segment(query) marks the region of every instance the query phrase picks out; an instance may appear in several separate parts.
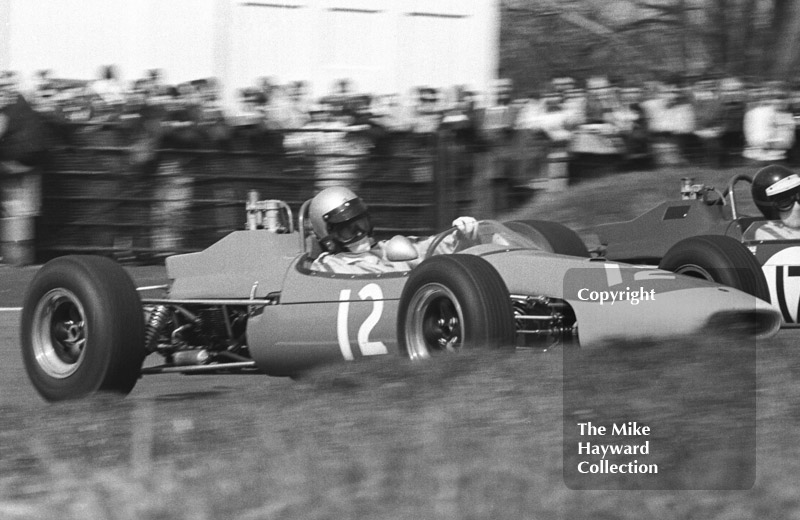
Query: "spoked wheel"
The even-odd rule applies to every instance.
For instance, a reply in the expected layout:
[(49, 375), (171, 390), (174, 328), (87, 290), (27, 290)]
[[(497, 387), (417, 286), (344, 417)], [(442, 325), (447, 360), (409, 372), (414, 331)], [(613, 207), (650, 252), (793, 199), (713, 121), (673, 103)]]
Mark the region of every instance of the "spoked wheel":
[(450, 353), (468, 349), (480, 349), (515, 348), (515, 332), (514, 315), (508, 290), (503, 280), (493, 266), (482, 258), (470, 255), (455, 254), (451, 255), (437, 255), (423, 262), (411, 272), (400, 299), (397, 323), (399, 346), (410, 359), (425, 359), (440, 353)]
[(455, 352), (461, 348), (463, 336), (462, 330), (463, 312), (457, 298), (450, 289), (440, 283), (430, 283), (420, 288), (414, 295), (409, 303), (409, 316), (406, 322), (407, 351), (410, 359), (421, 359), (428, 358), (433, 353), (441, 351), (448, 352)]

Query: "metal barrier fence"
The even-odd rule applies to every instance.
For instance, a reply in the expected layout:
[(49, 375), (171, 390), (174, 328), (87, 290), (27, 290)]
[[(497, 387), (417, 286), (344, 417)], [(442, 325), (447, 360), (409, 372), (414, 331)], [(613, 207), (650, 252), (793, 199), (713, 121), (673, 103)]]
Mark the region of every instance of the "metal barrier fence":
[(36, 239), (37, 257), (41, 260), (67, 253), (83, 252), (112, 255), (122, 260), (149, 261), (172, 253), (195, 251), (205, 248), (233, 230), (244, 228), (247, 192), (258, 189), (262, 199), (279, 199), (287, 202), (296, 214), (301, 204), (321, 188), (333, 183), (351, 186), (368, 203), (378, 236), (397, 234), (428, 234), (449, 224), (459, 204), (469, 203), (470, 185), (457, 192), (458, 179), (449, 174), (452, 155), (436, 135), (400, 134), (391, 136), (382, 146), (380, 152), (318, 147), (313, 153), (255, 151), (247, 139), (234, 138), (225, 149), (159, 149), (151, 160), (142, 160), (136, 143), (114, 125), (85, 125), (73, 134), (70, 146), (56, 147), (43, 177), (43, 211)]

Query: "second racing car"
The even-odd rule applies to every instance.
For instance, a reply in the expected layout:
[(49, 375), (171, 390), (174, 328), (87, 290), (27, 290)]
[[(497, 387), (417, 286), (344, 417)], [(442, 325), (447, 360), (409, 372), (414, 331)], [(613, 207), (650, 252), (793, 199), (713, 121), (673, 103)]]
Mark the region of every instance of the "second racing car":
[[(599, 238), (603, 256), (609, 260), (656, 265), (663, 269), (732, 286), (769, 301), (781, 314), (784, 327), (800, 327), (800, 229), (796, 224), (788, 225), (782, 221), (780, 207), (782, 203), (791, 210), (800, 192), (800, 177), (781, 165), (771, 165), (761, 169), (754, 175), (734, 174), (723, 191), (688, 178), (683, 180), (680, 197), (662, 203), (631, 221), (600, 225), (594, 229)], [(742, 200), (735, 188), (747, 185), (752, 202)], [(790, 211), (783, 211), (784, 220), (791, 217)], [(751, 212), (743, 211), (749, 205)], [(751, 211), (754, 205), (758, 214)]]

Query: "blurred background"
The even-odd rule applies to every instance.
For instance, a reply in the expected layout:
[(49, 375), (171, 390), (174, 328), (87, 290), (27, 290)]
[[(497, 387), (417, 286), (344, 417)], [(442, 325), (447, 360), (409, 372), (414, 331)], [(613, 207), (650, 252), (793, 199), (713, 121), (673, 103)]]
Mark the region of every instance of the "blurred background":
[(261, 199), (281, 199), (295, 209), (325, 185), (342, 184), (357, 190), (370, 206), (379, 235), (431, 233), (462, 213), (489, 219), (521, 209), (546, 194), (567, 191), (583, 178), (680, 167), (724, 169), (770, 162), (800, 162), (796, 133), (800, 104), (800, 5), (786, 0), (490, 0), (386, 1), (377, 6), (368, 0), (258, 1), (208, 0), (70, 2), (70, 10), (54, 0), (0, 0), (0, 117), (8, 122), (0, 140), (0, 262), (20, 266), (67, 253), (88, 252), (109, 255), (123, 262), (152, 263), (172, 253), (199, 250), (244, 225), (248, 191), (257, 190)]

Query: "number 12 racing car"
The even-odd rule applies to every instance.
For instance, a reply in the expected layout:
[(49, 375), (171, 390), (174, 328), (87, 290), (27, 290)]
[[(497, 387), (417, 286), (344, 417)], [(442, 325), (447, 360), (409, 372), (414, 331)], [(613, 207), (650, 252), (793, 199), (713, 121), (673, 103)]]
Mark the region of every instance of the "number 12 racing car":
[(316, 239), (307, 229), (308, 201), (301, 207), (295, 228), (291, 210), (281, 201), (254, 199), (247, 204), (249, 229), (233, 232), (202, 251), (166, 258), (167, 286), (137, 290), (124, 268), (109, 258), (77, 255), (56, 258), (42, 267), (26, 290), (21, 321), (22, 354), (29, 378), (44, 400), (75, 399), (101, 391), (128, 394), (141, 377), (167, 373), (200, 374), (262, 373), (275, 376), (293, 376), (321, 364), (395, 354), (415, 360), (466, 349), (548, 349), (560, 345), (594, 346), (619, 339), (672, 338), (712, 331), (726, 331), (750, 338), (771, 337), (780, 327), (780, 315), (769, 304), (739, 290), (649, 267), (636, 267), (590, 257), (577, 235), (559, 224), (539, 221), (479, 221), (477, 239), (461, 241), (453, 254), (437, 254), (437, 245), (455, 230), (451, 228), (436, 236), (421, 259), (407, 247), (407, 237), (393, 237), (386, 245), (388, 260), (416, 266), (389, 272), (362, 274), (329, 273), (311, 269)]

